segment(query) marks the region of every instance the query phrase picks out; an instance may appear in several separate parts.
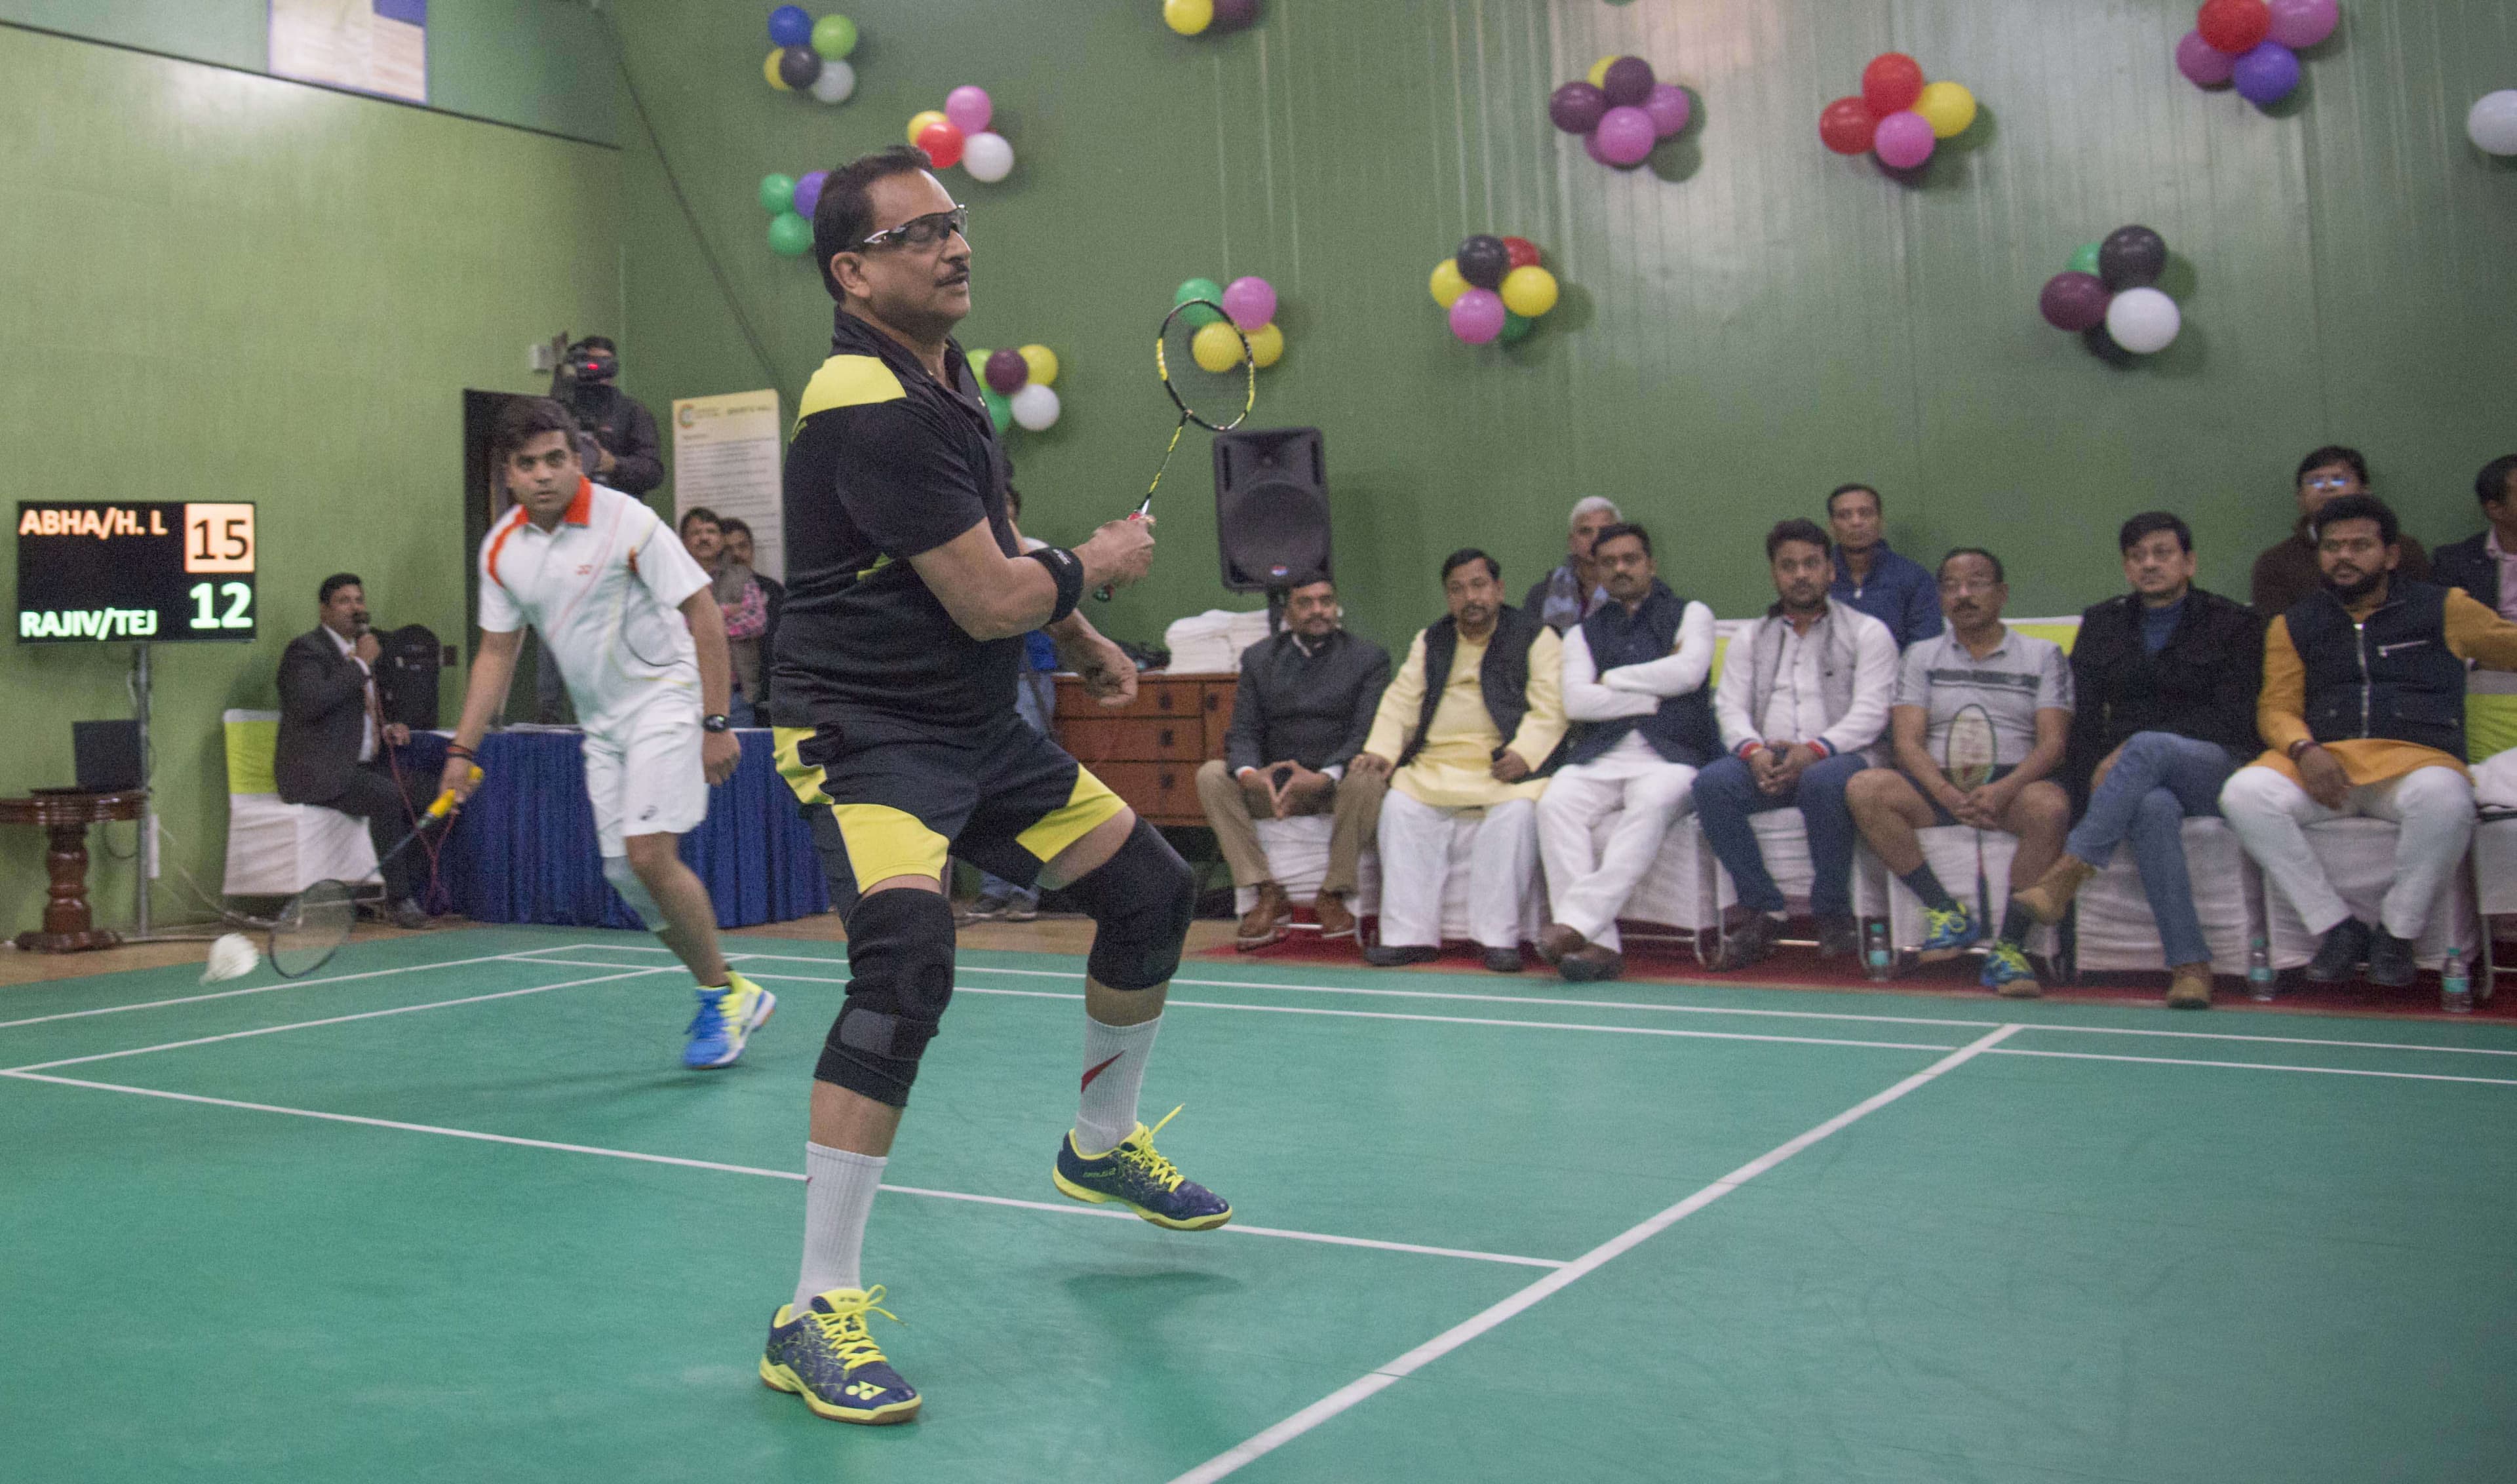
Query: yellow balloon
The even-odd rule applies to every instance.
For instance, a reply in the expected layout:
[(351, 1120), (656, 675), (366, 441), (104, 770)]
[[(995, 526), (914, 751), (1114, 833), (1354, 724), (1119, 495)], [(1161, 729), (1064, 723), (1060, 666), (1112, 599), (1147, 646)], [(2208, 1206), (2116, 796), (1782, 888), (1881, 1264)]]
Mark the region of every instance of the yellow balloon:
[(1447, 311), (1469, 286), (1458, 272), (1455, 259), (1446, 258), (1437, 265), (1430, 277), (1429, 286), (1432, 297), (1438, 305)]
[(1218, 373), (1227, 371), (1240, 364), (1244, 358), (1243, 341), (1229, 321), (1219, 320), (1201, 327), (1192, 339), (1192, 355), (1198, 365), (1207, 371)]
[(1280, 329), (1271, 322), (1249, 336), (1253, 360), (1258, 368), (1264, 369), (1275, 363), (1282, 357), (1285, 347), (1285, 339)]
[(1964, 132), (1975, 119), (1979, 107), (1969, 89), (1953, 81), (1935, 81), (1926, 85), (1911, 107), (1929, 123), (1937, 139), (1947, 139)]
[(772, 48), (764, 62), (763, 72), (769, 85), (775, 90), (787, 92), (792, 91), (780, 74), (779, 65), (782, 54), (781, 50)]
[(1600, 57), (1588, 70), (1586, 77), (1593, 87), (1603, 87), (1606, 70), (1618, 59), (1616, 55)]
[(909, 122), (907, 130), (908, 144), (917, 145), (918, 134), (931, 125), (949, 121), (946, 114), (939, 110), (930, 109), (917, 112)]
[(1035, 343), (1022, 346), (1019, 351), (1027, 365), (1029, 383), (1044, 386), (1052, 385), (1061, 366), (1056, 355), (1045, 345)]
[(1166, 24), (1180, 35), (1194, 35), (1202, 32), (1210, 26), (1214, 18), (1214, 0), (1164, 0), (1162, 11)]
[(1558, 283), (1550, 272), (1538, 265), (1526, 265), (1510, 271), (1501, 281), (1500, 293), (1506, 307), (1512, 313), (1529, 318), (1545, 316), (1557, 303), (1559, 295)]

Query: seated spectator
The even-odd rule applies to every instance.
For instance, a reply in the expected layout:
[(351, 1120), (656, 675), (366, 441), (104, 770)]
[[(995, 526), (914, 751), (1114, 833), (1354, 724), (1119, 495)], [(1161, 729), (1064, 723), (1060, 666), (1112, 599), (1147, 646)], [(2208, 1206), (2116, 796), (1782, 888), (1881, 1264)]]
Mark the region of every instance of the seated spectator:
[[(1851, 780), (1847, 797), (1862, 835), (1884, 864), (1916, 894), (1927, 911), (1922, 961), (1954, 957), (1983, 938), (1972, 908), (1954, 900), (1926, 862), (1915, 831), (1924, 827), (1962, 825), (2010, 832), (2020, 838), (2012, 877), (2038, 880), (2059, 856), (2069, 818), (2069, 796), (2050, 777), (2064, 761), (2072, 708), (2071, 673), (2058, 645), (2009, 629), (1999, 619), (2008, 594), (1999, 559), (1979, 548), (1958, 548), (1942, 559), (1937, 581), (1946, 631), (1905, 651), (1890, 721), (1896, 768), (1867, 770)], [(2043, 989), (2023, 951), (2034, 917), (2014, 903), (2008, 910), (1983, 965), (1981, 985), (2011, 997), (2033, 997)], [(1995, 744), (1990, 782), (1963, 790), (1942, 770), (1950, 729), (1961, 710), (1973, 707), (1989, 717)]]
[(764, 598), (765, 624), (758, 641), (759, 670), (763, 694), (752, 699), (756, 725), (767, 726), (774, 724), (768, 710), (767, 682), (787, 591), (783, 583), (758, 571), (754, 556), (753, 530), (740, 518), (727, 517), (719, 522), (727, 560), (750, 569)]
[(1498, 563), (1473, 547), (1446, 557), (1440, 572), (1450, 615), (1420, 633), (1381, 700), (1367, 742), (1348, 769), (1348, 779), (1370, 772), (1389, 782), (1377, 832), (1383, 880), (1380, 943), (1364, 951), (1366, 961), (1383, 966), (1428, 961), (1438, 956), (1451, 823), (1461, 810), (1484, 810), (1469, 889), (1472, 930), (1492, 972), (1519, 973), (1520, 904), (1536, 864), (1535, 804), (1565, 729), (1560, 694), (1562, 641), (1534, 616), (1504, 604)]
[(2481, 533), (2442, 547), (2434, 555), (2431, 580), (2442, 586), (2461, 588), (2478, 602), (2505, 617), (2517, 619), (2517, 453), (2493, 459), (2477, 474), (2475, 488), (2487, 527)]
[(1566, 559), (1530, 587), (1524, 599), (1523, 610), (1560, 635), (1607, 601), (1591, 552), (1599, 530), (1622, 520), (1617, 505), (1601, 496), (1588, 496), (1577, 502), (1570, 512)]
[[(1620, 523), (1603, 528), (1595, 537), (1592, 554), (1609, 600), (1568, 632), (1563, 639), (1561, 688), (1565, 715), (1572, 724), (1563, 763), (1537, 803), (1538, 828), (1554, 917), (1539, 938), (1540, 953), (1569, 982), (1614, 979), (1623, 970), (1617, 913), (1657, 856), (1668, 829), (1687, 811), (1696, 771), (1720, 751), (1706, 683), (1714, 652), (1715, 618), (1707, 605), (1681, 599), (1658, 578), (1648, 534), (1640, 525)], [(1594, 827), (1613, 810), (1618, 816), (1603, 846), (1594, 845)]]
[(736, 727), (751, 727), (759, 723), (752, 706), (762, 696), (762, 638), (769, 624), (765, 592), (747, 564), (728, 558), (721, 519), (709, 508), (696, 505), (683, 514), (678, 530), (686, 550), (711, 577), (712, 591), (719, 605), (726, 630), (735, 683), (728, 716)]
[(2196, 565), (2190, 529), (2173, 513), (2152, 512), (2132, 517), (2118, 532), (2124, 571), (2133, 592), (2087, 608), (2069, 659), (2075, 697), (2067, 778), (2086, 782), (2086, 812), (2066, 840), (2066, 853), (2041, 878), (2014, 897), (2043, 922), (2059, 922), (2076, 892), (2128, 838), (2170, 971), (2169, 1006), (2206, 1009), (2211, 994), (2210, 954), (2196, 909), (2183, 847), (2182, 821), (2218, 814), (2219, 790), (2240, 762), (2258, 750), (2254, 712), (2260, 683), (2263, 625), (2248, 607), (2192, 585)]
[(1287, 596), (1282, 631), (1243, 651), (1224, 758), (1204, 763), (1196, 776), (1200, 800), (1237, 887), (1255, 888), (1258, 899), (1240, 923), (1235, 946), (1248, 952), (1282, 939), (1293, 906), (1263, 854), (1255, 821), (1322, 814), (1333, 815), (1329, 861), (1313, 905), (1323, 940), (1351, 937), (1357, 925), (1345, 899), (1356, 891), (1359, 853), (1377, 829), (1386, 777), (1376, 772), (1349, 773), (1348, 765), (1366, 742), (1391, 667), (1385, 648), (1343, 630), (1341, 606), (1332, 580), (1323, 578), (1294, 587)]
[[(2360, 450), (2344, 445), (2325, 445), (2308, 452), (2298, 466), (2294, 485), (2298, 515), (2293, 533), (2261, 552), (2252, 567), (2249, 601), (2260, 618), (2268, 622), (2320, 590), (2323, 582), (2318, 545), (2311, 534), (2312, 522), (2325, 504), (2335, 498), (2368, 493), (2369, 478), (2367, 462)], [(2418, 542), (2407, 534), (2400, 539), (2402, 578), (2426, 582), (2430, 576), (2430, 560)]]
[(1884, 539), (1883, 499), (1874, 487), (1851, 482), (1832, 490), (1824, 503), (1835, 545), (1835, 577), (1829, 592), (1834, 601), (1876, 618), (1887, 627), (1900, 651), (1941, 632), (1942, 616), (1931, 572), (1892, 550)]
[(1727, 755), (1701, 771), (1693, 788), (1699, 822), (1714, 851), (1732, 877), (1748, 920), (1727, 937), (1716, 969), (1743, 968), (1770, 955), (1786, 913), (1786, 899), (1767, 868), (1750, 816), (1797, 805), (1805, 817), (1813, 875), (1811, 896), (1822, 956), (1855, 955), (1861, 947), (1850, 890), (1856, 833), (1845, 791), (1885, 731), (1897, 684), (1899, 652), (1882, 621), (1828, 597), (1832, 569), (1827, 533), (1809, 521), (1793, 518), (1775, 526), (1765, 542), (1777, 600), (1765, 616), (1732, 640), (1714, 704)]
[[(383, 651), (368, 621), (362, 580), (351, 572), (327, 576), (319, 588), (320, 626), (291, 640), (283, 652), (277, 682), (281, 703), (274, 767), (277, 794), (285, 803), (318, 805), (366, 822), (376, 856), (383, 859), (415, 822), (434, 782), (415, 769), (405, 776), (395, 769), (392, 751), (409, 743), (408, 728), (383, 719), (372, 668)], [(409, 850), (384, 862), (382, 873), (389, 914), (399, 927), (425, 928), (431, 921), (418, 900), (420, 854)]]
[[(2413, 947), (2475, 829), (2473, 787), (2463, 760), (2465, 663), (2517, 670), (2517, 627), (2461, 591), (2401, 576), (2402, 544), (2393, 511), (2371, 495), (2351, 495), (2324, 503), (2314, 523), (2324, 588), (2270, 620), (2256, 726), (2271, 749), (2233, 775), (2221, 792), (2221, 808), (2241, 842), (2321, 943), (2306, 972), (2316, 983), (2345, 981), (2365, 958), (2371, 982), (2400, 987), (2414, 978)], [(2399, 825), (2394, 873), (2376, 924), (2359, 920), (2335, 890), (2302, 831), (2308, 824), (2354, 816), (2380, 818)]]

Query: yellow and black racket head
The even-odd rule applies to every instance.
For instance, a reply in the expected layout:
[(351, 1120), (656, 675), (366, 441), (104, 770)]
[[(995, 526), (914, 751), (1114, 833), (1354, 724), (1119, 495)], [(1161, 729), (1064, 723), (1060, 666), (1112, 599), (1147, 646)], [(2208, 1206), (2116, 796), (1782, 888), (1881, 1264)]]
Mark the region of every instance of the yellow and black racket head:
[(1255, 406), (1257, 363), (1248, 339), (1213, 300), (1193, 299), (1175, 306), (1165, 318), (1154, 345), (1157, 374), (1183, 420), (1218, 433), (1240, 426)]

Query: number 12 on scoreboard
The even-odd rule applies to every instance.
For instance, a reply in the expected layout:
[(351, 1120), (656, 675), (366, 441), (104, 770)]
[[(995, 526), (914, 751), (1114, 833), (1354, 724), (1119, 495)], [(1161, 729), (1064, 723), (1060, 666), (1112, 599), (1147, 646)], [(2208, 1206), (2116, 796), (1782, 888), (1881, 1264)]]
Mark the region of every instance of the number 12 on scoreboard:
[[(189, 595), (195, 608), (189, 624), (192, 629), (252, 628), (251, 604), (253, 589), (245, 582), (234, 581), (219, 584), (203, 581), (192, 585)], [(217, 596), (226, 597), (228, 607), (223, 615), (217, 609)]]

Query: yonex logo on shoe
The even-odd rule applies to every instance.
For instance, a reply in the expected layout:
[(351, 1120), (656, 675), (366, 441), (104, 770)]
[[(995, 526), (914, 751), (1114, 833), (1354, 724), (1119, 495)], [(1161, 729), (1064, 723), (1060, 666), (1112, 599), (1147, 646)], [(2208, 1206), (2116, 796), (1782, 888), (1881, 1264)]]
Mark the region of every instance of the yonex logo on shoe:
[(844, 1388), (843, 1394), (861, 1400), (871, 1400), (880, 1395), (883, 1388), (868, 1382), (855, 1382)]

